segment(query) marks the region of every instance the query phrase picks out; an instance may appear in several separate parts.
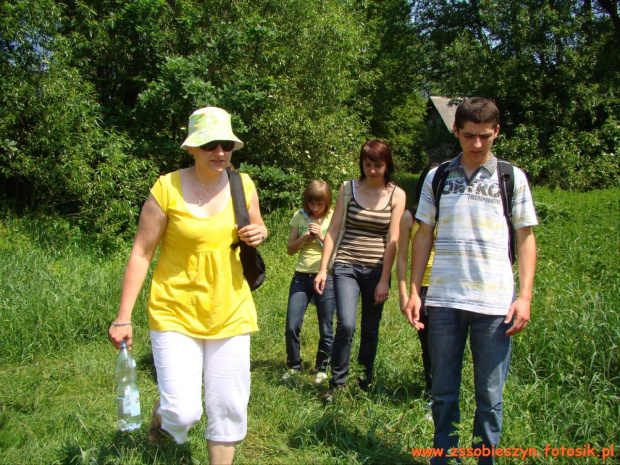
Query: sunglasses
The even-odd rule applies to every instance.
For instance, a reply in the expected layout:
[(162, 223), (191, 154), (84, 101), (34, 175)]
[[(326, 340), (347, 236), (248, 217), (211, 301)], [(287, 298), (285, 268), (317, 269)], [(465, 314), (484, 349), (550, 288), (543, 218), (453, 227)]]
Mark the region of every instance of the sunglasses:
[(223, 141), (215, 140), (200, 146), (201, 149), (207, 151), (214, 151), (219, 146), (221, 146), (222, 150), (225, 151), (229, 151), (233, 150), (234, 146), (234, 141)]

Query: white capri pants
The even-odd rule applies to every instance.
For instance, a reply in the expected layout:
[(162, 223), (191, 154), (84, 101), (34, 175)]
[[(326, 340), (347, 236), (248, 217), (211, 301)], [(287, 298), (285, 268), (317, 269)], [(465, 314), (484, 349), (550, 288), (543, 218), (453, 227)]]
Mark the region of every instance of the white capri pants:
[(205, 436), (207, 440), (222, 442), (238, 442), (246, 436), (247, 426), (247, 408), (250, 392), (250, 333), (223, 339), (200, 339), (174, 332), (150, 331), (153, 354), (161, 400), (159, 412), (162, 418), (162, 428), (171, 434), (177, 443), (184, 443), (190, 427), (202, 418), (202, 385), (204, 381), (204, 391), (207, 426)]

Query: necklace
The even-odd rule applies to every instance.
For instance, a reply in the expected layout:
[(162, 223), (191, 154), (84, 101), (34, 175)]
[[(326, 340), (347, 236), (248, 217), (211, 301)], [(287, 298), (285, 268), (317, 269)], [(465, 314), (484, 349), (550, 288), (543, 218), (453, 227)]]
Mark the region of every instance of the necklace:
[(205, 198), (210, 197), (212, 198), (215, 195), (221, 190), (222, 186), (218, 185), (221, 184), (219, 179), (213, 187), (207, 188), (205, 187), (204, 183), (199, 183), (196, 178), (195, 173), (193, 178), (195, 189), (199, 197), (197, 203), (200, 208), (205, 204)]

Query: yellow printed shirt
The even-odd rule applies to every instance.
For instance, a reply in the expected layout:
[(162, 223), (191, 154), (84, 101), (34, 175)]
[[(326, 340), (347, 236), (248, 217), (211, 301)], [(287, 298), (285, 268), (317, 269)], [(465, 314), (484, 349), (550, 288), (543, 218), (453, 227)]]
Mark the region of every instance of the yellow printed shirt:
[[(299, 252), (298, 260), (296, 270), (298, 272), (315, 274), (319, 271), (322, 254), (322, 246), (316, 238), (313, 242), (303, 244)], [(309, 218), (304, 213), (303, 209), (299, 209), (294, 215), (290, 223), (291, 228), (298, 228), (299, 237), (303, 236), (309, 229)], [(332, 216), (334, 210), (330, 210), (327, 215), (321, 219), (320, 225), (323, 236), (327, 233)]]
[[(422, 287), (428, 287), (430, 282), (430, 278), (432, 265), (435, 251), (433, 246), (430, 253), (428, 262), (422, 281)], [(413, 245), (413, 241), (416, 233), (419, 228), (419, 223), (414, 219), (413, 227), (410, 234), (411, 248)]]
[[(160, 256), (152, 281), (148, 305), (150, 329), (157, 331), (174, 331), (194, 337), (208, 339), (219, 339), (258, 331), (256, 311), (249, 286), (243, 275), (243, 271), (239, 256), (239, 248), (232, 250), (231, 245), (239, 240), (237, 231), (232, 198), (221, 212), (209, 218), (198, 218), (187, 210), (182, 194), (180, 174), (176, 171), (160, 177), (151, 189), (153, 195), (168, 218), (168, 223), (161, 243)], [(241, 173), (248, 208), (255, 186), (247, 174)]]

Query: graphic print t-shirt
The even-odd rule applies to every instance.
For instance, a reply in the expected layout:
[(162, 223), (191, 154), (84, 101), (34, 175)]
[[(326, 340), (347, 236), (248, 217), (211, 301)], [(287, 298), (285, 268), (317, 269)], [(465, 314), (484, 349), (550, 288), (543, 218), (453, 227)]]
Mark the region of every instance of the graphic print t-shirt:
[[(496, 167), (497, 160), (492, 154), (489, 161), (477, 171), (469, 182), (460, 164), (460, 155), (451, 161), (447, 168), (449, 172), (441, 197), (434, 257), (426, 303), (429, 307), (450, 307), (490, 315), (506, 315), (515, 297), (513, 270), (508, 257), (509, 232), (502, 206)], [(515, 191), (512, 203), (513, 224), (515, 229), (538, 224), (529, 186), (525, 174), (515, 166), (514, 171)], [(437, 170), (432, 170), (425, 180), (416, 218), (430, 225), (435, 225), (435, 202), (431, 183)]]

